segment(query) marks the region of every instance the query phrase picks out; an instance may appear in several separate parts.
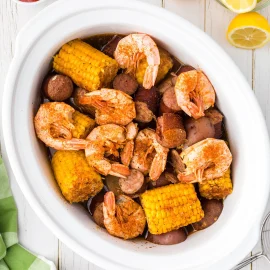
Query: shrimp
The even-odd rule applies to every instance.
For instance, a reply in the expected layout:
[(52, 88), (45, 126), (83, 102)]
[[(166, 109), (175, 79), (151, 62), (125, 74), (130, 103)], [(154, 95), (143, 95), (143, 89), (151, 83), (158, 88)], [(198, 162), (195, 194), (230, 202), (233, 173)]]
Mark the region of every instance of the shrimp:
[(125, 128), (114, 124), (106, 124), (108, 125), (99, 126), (93, 129), (86, 139), (87, 139), (89, 143), (85, 150), (86, 158), (90, 166), (92, 167), (100, 173), (104, 175), (112, 175), (125, 178), (126, 176), (130, 175), (130, 171), (128, 167), (122, 164), (117, 163), (113, 163), (108, 159), (105, 156), (111, 155), (118, 156), (118, 149), (122, 148), (126, 140), (126, 133)]
[(148, 129), (141, 130), (138, 134), (135, 140), (135, 144), (134, 155), (131, 161), (131, 167), (140, 171), (145, 174), (149, 173), (150, 179), (154, 181), (157, 180), (162, 173), (165, 169), (167, 160), (167, 157), (169, 149), (160, 145), (157, 141), (156, 137), (156, 133), (151, 129), (147, 128)]
[(200, 118), (200, 117), (204, 116), (204, 111), (215, 104), (215, 91), (210, 81), (202, 71), (192, 70), (187, 72), (181, 73), (178, 77), (175, 86), (175, 91), (177, 102), (181, 108), (187, 115), (191, 116), (196, 119)]
[(146, 34), (131, 34), (120, 40), (114, 53), (115, 60), (116, 60), (121, 68), (126, 69), (126, 72), (135, 75), (140, 60), (146, 57), (148, 66), (145, 72), (143, 83), (143, 87), (146, 89), (150, 89), (155, 83), (158, 72), (158, 70), (160, 63), (160, 58), (159, 51), (157, 46), (151, 37)]
[(193, 183), (196, 182), (201, 182), (204, 180), (215, 179), (223, 176), (230, 166), (232, 162), (232, 155), (225, 141), (216, 139), (208, 138), (193, 145), (184, 150), (180, 155), (186, 167), (185, 172), (179, 172), (178, 176), (177, 176), (180, 181)]
[(130, 163), (133, 155), (134, 149), (134, 140), (138, 133), (138, 125), (132, 122), (126, 126), (126, 132), (127, 130), (126, 137), (127, 141), (121, 153), (121, 161), (124, 165), (129, 166)]
[(105, 194), (104, 199), (103, 207), (104, 223), (105, 227), (110, 234), (117, 237), (125, 239), (130, 239), (134, 238), (143, 233), (146, 223), (146, 218), (143, 210), (141, 206), (129, 197), (124, 195), (119, 195), (115, 201), (114, 193), (110, 191)]
[(97, 124), (101, 125), (112, 124), (116, 124), (124, 126), (128, 124), (136, 117), (135, 104), (132, 99), (132, 97), (119, 90), (109, 89), (104, 88), (100, 90), (93, 91), (82, 96), (80, 100), (82, 104), (89, 105), (96, 108), (95, 116)]
[(86, 140), (73, 138), (72, 131), (75, 127), (73, 124), (72, 115), (75, 111), (72, 107), (62, 102), (49, 102), (41, 105), (34, 119), (34, 123), (36, 132), (38, 138), (42, 141), (49, 147), (53, 148), (57, 150), (78, 150), (85, 149), (88, 143)]

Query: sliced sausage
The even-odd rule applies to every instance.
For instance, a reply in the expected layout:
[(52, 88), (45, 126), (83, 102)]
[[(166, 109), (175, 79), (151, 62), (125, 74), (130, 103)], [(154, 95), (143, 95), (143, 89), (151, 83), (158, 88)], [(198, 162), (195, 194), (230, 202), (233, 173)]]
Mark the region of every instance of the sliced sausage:
[(146, 123), (151, 122), (157, 109), (159, 98), (159, 96), (156, 88), (154, 87), (148, 90), (140, 86), (137, 91), (134, 98), (136, 110), (136, 116), (135, 120), (139, 122)]
[(57, 102), (63, 101), (71, 97), (73, 92), (73, 83), (71, 79), (68, 76), (56, 74), (57, 75), (53, 75), (49, 76), (44, 80), (42, 88), (44, 93), (46, 97), (53, 101), (59, 101)]
[(119, 181), (119, 185), (122, 191), (126, 194), (133, 194), (140, 190), (144, 183), (144, 175), (139, 171), (134, 169), (130, 169), (131, 173), (127, 178), (120, 178)]
[(129, 95), (133, 95), (136, 91), (138, 87), (138, 84), (135, 78), (134, 78), (128, 74), (123, 73), (118, 75), (114, 78), (113, 84), (113, 88), (117, 90), (120, 90), (124, 92)]
[(181, 109), (177, 103), (174, 87), (170, 87), (163, 95), (162, 100), (165, 106), (174, 111), (175, 112), (181, 111)]
[(223, 124), (223, 120), (224, 116), (216, 109), (211, 108), (206, 111), (205, 112), (205, 116), (210, 119), (211, 123), (213, 124), (215, 129), (215, 133), (214, 138), (219, 139), (221, 138), (224, 132)]
[(121, 37), (116, 35), (102, 48), (102, 52), (111, 57), (112, 58), (114, 58), (114, 53), (119, 42), (123, 37)]
[(146, 236), (146, 240), (159, 245), (171, 245), (178, 244), (185, 241), (187, 238), (187, 233), (185, 229), (184, 228), (180, 228), (180, 229), (157, 235), (151, 234), (149, 231)]
[(207, 138), (214, 138), (215, 136), (215, 128), (210, 119), (206, 117), (202, 117), (198, 119), (190, 118), (189, 118), (184, 122), (186, 133), (187, 131), (187, 141), (186, 146), (190, 146), (198, 142)]
[(181, 75), (179, 74), (190, 71), (195, 69), (195, 68), (189, 65), (185, 65), (181, 66), (181, 67), (177, 73), (177, 75)]
[(218, 200), (212, 199), (213, 200), (202, 199), (201, 202), (202, 208), (204, 212), (204, 218), (198, 222), (197, 222), (193, 224), (192, 225), (195, 230), (202, 230), (210, 226), (217, 221), (222, 212), (223, 208), (223, 202), (222, 200)]
[(166, 172), (163, 172), (158, 179), (159, 180), (154, 181), (150, 181), (148, 184), (148, 188), (151, 189), (152, 189), (164, 186), (171, 184), (171, 182), (166, 178), (165, 173)]
[(164, 113), (163, 116), (158, 117), (157, 122), (157, 126), (156, 130), (157, 138), (158, 142), (163, 146), (169, 148), (174, 148), (184, 144), (184, 143), (186, 139), (186, 132), (184, 128), (183, 123), (181, 116), (176, 114), (170, 113)]
[(94, 211), (93, 215), (93, 219), (95, 223), (101, 227), (105, 228), (104, 222), (103, 207), (103, 203), (102, 203), (98, 204), (98, 205)]
[(194, 67), (187, 65), (183, 65), (185, 66), (181, 66), (179, 70), (175, 73), (172, 73), (169, 75), (167, 77), (160, 85), (159, 83), (158, 89), (160, 94), (162, 95), (170, 88), (175, 86), (177, 80), (177, 76), (184, 72), (191, 71), (189, 70), (193, 70), (196, 68), (192, 68)]
[(169, 108), (164, 104), (163, 99), (161, 99), (159, 107), (159, 115), (162, 116), (164, 112), (165, 113), (174, 113), (175, 111)]
[(176, 173), (184, 172), (185, 170), (185, 166), (178, 152), (174, 149), (170, 151), (170, 156), (171, 164), (173, 167)]
[(123, 194), (123, 192), (120, 187), (119, 182), (119, 177), (114, 176), (110, 175), (107, 175), (105, 178), (105, 185), (109, 191), (112, 191), (115, 195), (116, 196)]
[(103, 205), (105, 191), (103, 190), (95, 196), (90, 198), (87, 203), (87, 208), (89, 212), (93, 217), (94, 222), (98, 225), (102, 227), (104, 227), (103, 207)]
[(95, 116), (95, 108), (89, 105), (82, 104), (81, 101), (82, 96), (84, 96), (84, 94), (89, 93), (88, 91), (82, 88), (78, 87), (77, 87), (74, 92), (73, 95), (73, 101), (76, 106), (84, 113), (91, 114), (89, 115)]
[(169, 75), (168, 75), (166, 79), (160, 84), (159, 83), (158, 90), (161, 95), (162, 95), (169, 89), (172, 87), (174, 87), (176, 83), (177, 77), (177, 75), (172, 73)]

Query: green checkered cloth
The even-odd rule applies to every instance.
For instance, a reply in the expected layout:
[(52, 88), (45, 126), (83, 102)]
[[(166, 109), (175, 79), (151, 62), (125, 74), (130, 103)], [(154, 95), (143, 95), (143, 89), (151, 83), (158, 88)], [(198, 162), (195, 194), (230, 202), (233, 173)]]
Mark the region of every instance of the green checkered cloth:
[(0, 270), (52, 270), (56, 269), (53, 263), (49, 261), (44, 258), (34, 255), (20, 245), (18, 244), (17, 225), (17, 210), (16, 205), (9, 186), (8, 176), (3, 162), (0, 156)]

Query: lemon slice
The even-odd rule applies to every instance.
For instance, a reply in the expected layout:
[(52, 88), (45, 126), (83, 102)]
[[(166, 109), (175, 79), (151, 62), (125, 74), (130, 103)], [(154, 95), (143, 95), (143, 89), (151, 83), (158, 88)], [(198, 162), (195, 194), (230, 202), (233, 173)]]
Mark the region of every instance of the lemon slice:
[(235, 17), (231, 22), (228, 28), (227, 33), (227, 38), (230, 43), (235, 46), (240, 48), (249, 49), (253, 49), (261, 47), (265, 45), (269, 41), (270, 35), (270, 27), (268, 21), (261, 15), (255, 12), (240, 14)]
[(256, 7), (257, 1), (258, 0), (220, 0), (227, 8), (234, 12), (239, 13), (243, 13), (248, 12), (252, 10)]

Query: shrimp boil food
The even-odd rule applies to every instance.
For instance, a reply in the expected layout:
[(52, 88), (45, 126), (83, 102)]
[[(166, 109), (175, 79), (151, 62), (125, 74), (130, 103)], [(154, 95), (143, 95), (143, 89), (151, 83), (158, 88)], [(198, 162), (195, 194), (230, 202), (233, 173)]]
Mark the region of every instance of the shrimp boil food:
[(223, 120), (227, 117), (221, 113), (216, 106), (216, 92), (207, 75), (203, 70), (183, 63), (158, 44), (153, 37), (145, 33), (131, 33), (125, 36), (109, 34), (94, 36), (84, 40), (76, 39), (64, 44), (52, 58), (52, 68), (44, 79), (41, 89), (42, 101), (36, 112), (33, 120), (37, 138), (47, 146), (50, 160), (55, 179), (64, 198), (70, 203), (81, 203), (89, 213), (89, 222), (94, 222), (110, 235), (127, 240), (140, 237), (157, 245), (172, 245), (184, 242), (191, 233), (205, 229), (213, 224), (223, 212), (223, 200), (233, 192), (233, 185), (231, 175), (231, 166), (233, 159)]

